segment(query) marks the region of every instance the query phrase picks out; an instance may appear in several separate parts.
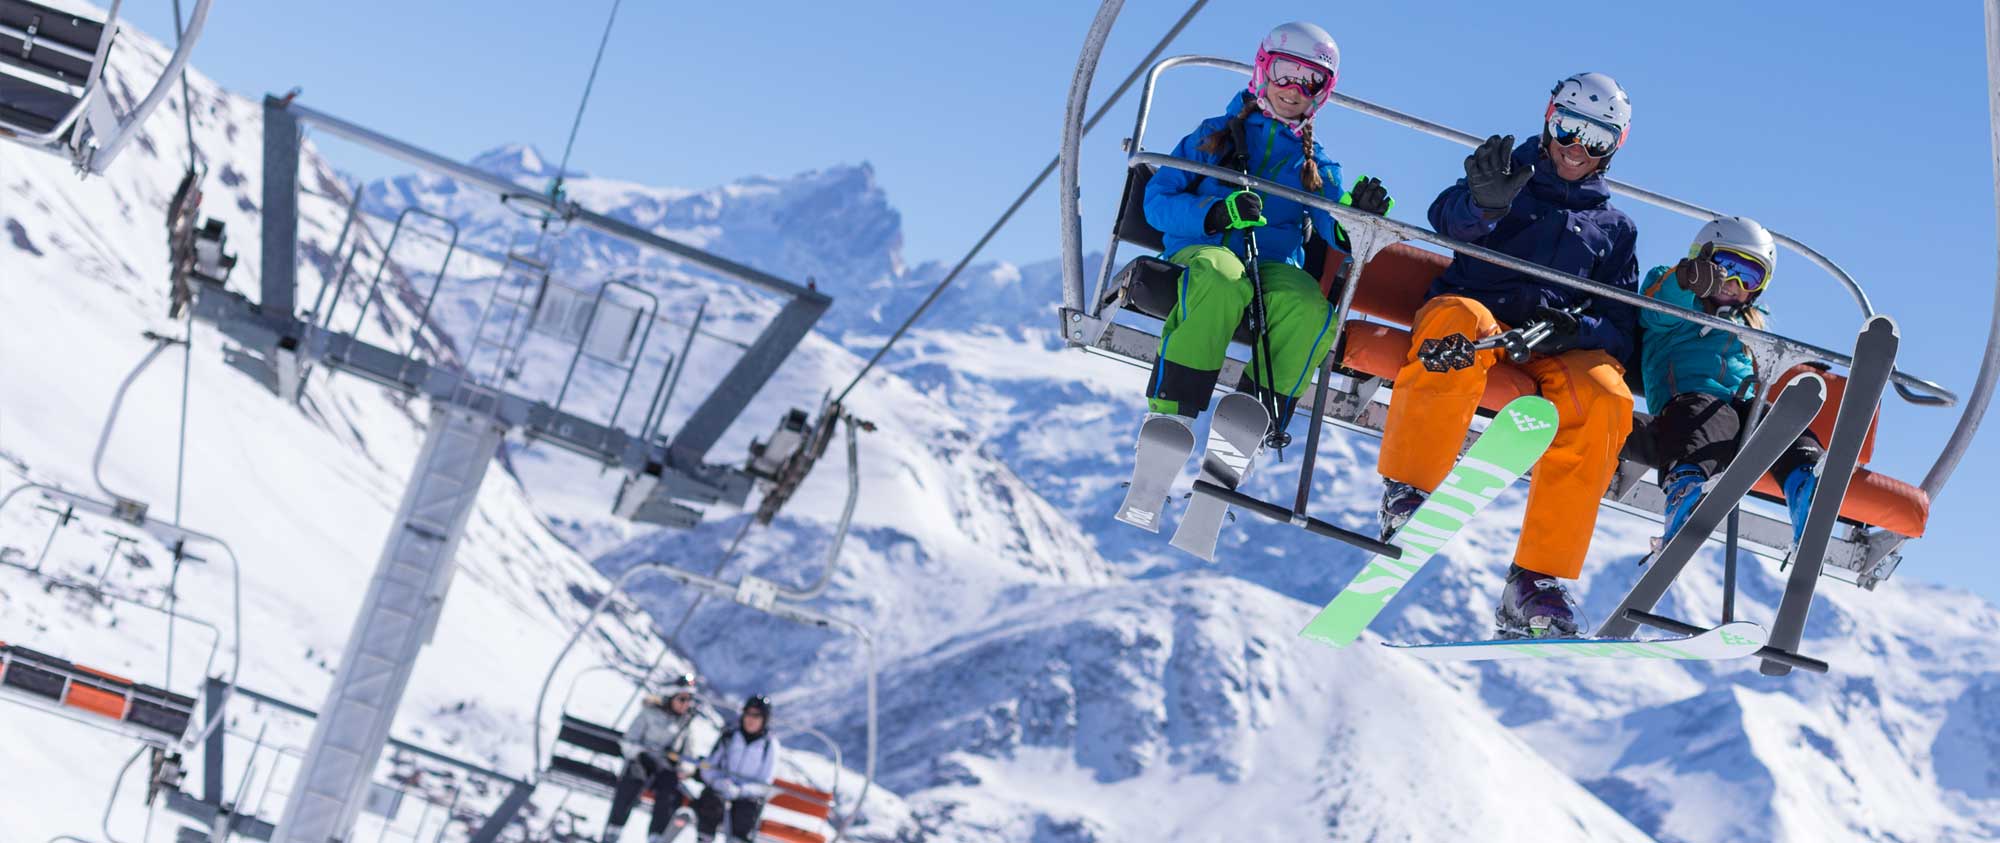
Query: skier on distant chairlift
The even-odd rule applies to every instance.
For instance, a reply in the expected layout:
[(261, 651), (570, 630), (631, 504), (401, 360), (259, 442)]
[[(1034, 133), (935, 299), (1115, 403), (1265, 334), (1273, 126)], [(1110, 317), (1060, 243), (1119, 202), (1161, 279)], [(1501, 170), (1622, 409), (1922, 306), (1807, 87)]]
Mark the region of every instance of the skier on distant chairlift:
[(704, 762), (700, 777), (706, 787), (695, 805), (699, 843), (710, 843), (727, 818), (729, 841), (750, 841), (756, 832), (765, 801), (773, 791), (777, 760), (782, 749), (776, 737), (770, 733), (771, 702), (767, 696), (753, 695), (744, 702), (737, 726), (722, 734)]
[[(1304, 270), (1307, 241), (1315, 232), (1344, 252), (1347, 237), (1327, 212), (1169, 167), (1161, 167), (1146, 186), (1143, 205), (1146, 220), (1164, 235), (1164, 259), (1183, 267), (1178, 302), (1162, 328), (1161, 350), (1147, 385), (1148, 419), (1175, 418), (1186, 424), (1208, 407), (1231, 339), (1253, 303), (1253, 281), (1245, 264), (1247, 238), (1255, 236), (1266, 312), (1267, 350), (1260, 341), (1239, 391), (1275, 392), (1280, 411), (1271, 422), (1280, 427), (1330, 347), (1333, 308), (1317, 279)], [(1313, 115), (1329, 101), (1338, 77), (1339, 49), (1333, 38), (1318, 26), (1298, 21), (1278, 26), (1260, 42), (1248, 90), (1232, 95), (1225, 114), (1207, 119), (1173, 149), (1173, 156), (1234, 169), (1308, 193), (1337, 198), (1361, 211), (1383, 215), (1392, 202), (1378, 179), (1362, 178), (1347, 195), (1341, 193), (1340, 168), (1314, 139)], [(1345, 255), (1329, 254), (1330, 265)]]
[[(1735, 334), (1712, 330), (1676, 316), (1641, 311), (1645, 333), (1642, 351), (1646, 395), (1653, 418), (1650, 429), (1665, 502), (1666, 526), (1661, 540), (1671, 539), (1692, 512), (1706, 482), (1730, 464), (1754, 396), (1737, 397), (1744, 382), (1757, 375), (1767, 388), (1776, 372), (1759, 373), (1749, 349)], [(1768, 312), (1757, 302), (1774, 274), (1777, 251), (1774, 239), (1759, 223), (1744, 217), (1725, 217), (1708, 222), (1698, 233), (1687, 256), (1672, 267), (1660, 266), (1649, 271), (1642, 290), (1651, 298), (1762, 329)], [(1803, 432), (1769, 470), (1788, 506), (1796, 545), (1816, 486), (1817, 468), (1825, 451), (1811, 430)]]
[(679, 767), (686, 755), (695, 714), (696, 677), (689, 673), (674, 679), (666, 696), (648, 695), (630, 727), (620, 739), (620, 749), (627, 763), (616, 785), (609, 818), (602, 837), (602, 843), (616, 843), (630, 814), (642, 791), (651, 790), (655, 805), (648, 825), (648, 843), (666, 843), (668, 827), (681, 799)]
[[(1411, 354), (1396, 376), (1377, 465), (1386, 485), (1379, 512), (1385, 541), (1403, 526), (1450, 472), (1486, 386), (1489, 369), (1500, 362), (1501, 349), (1479, 350), (1469, 368), (1432, 371), (1418, 357), (1424, 342), (1460, 335), (1477, 340), (1534, 323), (1547, 323), (1556, 330), (1522, 366), (1558, 411), (1558, 431), (1533, 473), (1521, 535), (1496, 614), (1499, 635), (1510, 637), (1576, 636), (1580, 626), (1575, 605), (1560, 581), (1578, 577), (1592, 538), (1601, 499), (1612, 478), (1632, 422), (1633, 399), (1624, 374), (1638, 334), (1636, 309), (1459, 254), (1436, 281), (1414, 319)], [(1563, 79), (1550, 92), (1539, 137), (1515, 147), (1512, 136), (1492, 135), (1464, 160), (1465, 178), (1443, 191), (1430, 206), (1429, 220), (1439, 233), (1607, 285), (1637, 292), (1636, 224), (1612, 204), (1603, 173), (1629, 133), (1632, 107), (1625, 91), (1605, 73), (1583, 73)]]

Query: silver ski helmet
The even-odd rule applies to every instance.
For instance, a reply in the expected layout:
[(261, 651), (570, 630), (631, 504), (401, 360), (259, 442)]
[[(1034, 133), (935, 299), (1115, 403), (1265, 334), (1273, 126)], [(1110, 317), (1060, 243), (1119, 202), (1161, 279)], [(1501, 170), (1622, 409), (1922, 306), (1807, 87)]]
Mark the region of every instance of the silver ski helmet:
[(1622, 146), (1629, 136), (1632, 118), (1632, 107), (1629, 97), (1622, 87), (1609, 75), (1595, 72), (1585, 72), (1566, 77), (1552, 88), (1544, 117), (1544, 144), (1550, 139), (1550, 127), (1561, 115), (1580, 119), (1601, 127), (1610, 137), (1610, 150), (1599, 157), (1608, 158)]
[(1718, 252), (1730, 252), (1758, 263), (1763, 271), (1761, 283), (1751, 290), (1753, 295), (1766, 290), (1775, 271), (1777, 248), (1774, 238), (1763, 226), (1750, 218), (1738, 216), (1715, 218), (1699, 230), (1690, 247), (1689, 257), (1696, 257), (1704, 247), (1712, 244)]
[(1312, 100), (1304, 117), (1309, 120), (1330, 98), (1337, 81), (1339, 65), (1339, 47), (1330, 34), (1320, 27), (1310, 23), (1296, 21), (1283, 24), (1275, 28), (1261, 41), (1257, 51), (1248, 90), (1262, 103), (1269, 84), (1297, 77), (1297, 65), (1303, 65), (1305, 69), (1320, 71), (1325, 80), (1313, 90), (1300, 89)]

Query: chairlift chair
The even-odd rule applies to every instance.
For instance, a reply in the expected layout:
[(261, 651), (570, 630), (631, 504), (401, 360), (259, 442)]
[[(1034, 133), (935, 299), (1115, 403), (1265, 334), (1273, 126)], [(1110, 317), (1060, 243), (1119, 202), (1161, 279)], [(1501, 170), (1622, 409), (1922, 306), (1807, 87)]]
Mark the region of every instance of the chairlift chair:
[[(1451, 256), (1396, 240), (1420, 242), (1645, 309), (1662, 310), (1739, 336), (1783, 374), (1769, 386), (1773, 393), (1804, 371), (1815, 371), (1838, 391), (1845, 381), (1827, 371), (1828, 364), (1847, 365), (1846, 356), (1775, 334), (1749, 329), (1532, 264), (1392, 219), (1370, 217), (1325, 199), (1214, 166), (1143, 151), (1143, 137), (1154, 89), (1161, 72), (1180, 66), (1203, 66), (1248, 73), (1246, 64), (1216, 57), (1182, 56), (1158, 61), (1147, 77), (1133, 136), (1126, 141), (1128, 176), (1094, 297), (1085, 296), (1076, 187), (1083, 96), (1121, 0), (1105, 0), (1087, 41), (1069, 103), (1062, 154), (1064, 300), (1059, 315), (1066, 344), (1149, 368), (1158, 355), (1159, 335), (1115, 317), (1122, 310), (1160, 321), (1177, 302), (1180, 268), (1155, 256), (1142, 256), (1111, 273), (1121, 241), (1158, 251), (1162, 239), (1145, 221), (1140, 202), (1153, 167), (1169, 166), (1324, 208), (1362, 239), (1388, 244), (1377, 251), (1359, 244), (1360, 276), (1340, 317), (1343, 329), (1321, 377), (1331, 395), (1321, 417), (1337, 426), (1380, 437), (1387, 411), (1374, 400), (1409, 357), (1409, 328), (1433, 279), (1449, 264)], [(1933, 471), (1924, 488), (1863, 468), (1872, 447), (1875, 406), (1867, 404), (1870, 429), (1845, 498), (1838, 503), (1838, 524), (1846, 529), (1829, 540), (1822, 573), (1870, 590), (1895, 570), (1903, 544), (1924, 534), (1931, 496), (1949, 474)], [(1665, 503), (1656, 483), (1643, 480), (1651, 468), (1643, 433), (1626, 442), (1620, 473), (1605, 496), (1605, 505), (1660, 520)], [(1745, 510), (1745, 545), (1768, 556), (1783, 558), (1791, 547), (1790, 527), (1785, 519)], [(1338, 93), (1334, 104), (1470, 146), (1479, 141), (1471, 135)], [(1504, 363), (1492, 370), (1480, 414), (1489, 416), (1512, 397), (1536, 392), (1534, 381)], [(1936, 384), (1896, 371), (1890, 382), (1905, 399), (1921, 405), (1950, 406), (1958, 396)], [(1614, 181), (1614, 191), (1704, 220), (1717, 215), (1705, 208)], [(1852, 278), (1807, 245), (1776, 235), (1847, 285), (1866, 316), (1874, 311)], [(1812, 426), (1825, 442), (1841, 402), (1831, 399)], [(1227, 359), (1217, 383), (1238, 384), (1244, 364)], [(1774, 483), (1764, 477), (1752, 494), (1768, 500), (1780, 499)], [(1963, 437), (1956, 433), (1938, 465), (1952, 464)], [(1635, 432), (1646, 431), (1647, 416), (1637, 413)], [(1322, 289), (1337, 289), (1322, 270)], [(1789, 588), (1813, 588), (1795, 579)], [(1780, 627), (1801, 619), (1780, 617)]]
[(105, 77), (109, 54), (121, 28), (119, 14), (124, 0), (114, 0), (102, 20), (82, 11), (60, 9), (27, 0), (0, 0), (0, 137), (67, 158), (83, 173), (101, 174), (136, 135), (147, 118), (165, 99), (200, 38), (212, 0), (197, 0), (175, 50), (143, 98), (123, 114), (112, 101)]

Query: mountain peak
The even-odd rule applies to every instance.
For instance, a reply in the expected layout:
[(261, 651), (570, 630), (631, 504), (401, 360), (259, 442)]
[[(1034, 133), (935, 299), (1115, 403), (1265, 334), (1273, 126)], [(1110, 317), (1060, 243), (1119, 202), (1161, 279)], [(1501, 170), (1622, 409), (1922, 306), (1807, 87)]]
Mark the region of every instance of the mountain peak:
[[(526, 178), (550, 178), (556, 174), (556, 164), (550, 161), (533, 144), (510, 143), (495, 147), (479, 154), (471, 162), (474, 167), (514, 180)], [(586, 175), (580, 172), (572, 171), (567, 173), (567, 177), (580, 177)]]

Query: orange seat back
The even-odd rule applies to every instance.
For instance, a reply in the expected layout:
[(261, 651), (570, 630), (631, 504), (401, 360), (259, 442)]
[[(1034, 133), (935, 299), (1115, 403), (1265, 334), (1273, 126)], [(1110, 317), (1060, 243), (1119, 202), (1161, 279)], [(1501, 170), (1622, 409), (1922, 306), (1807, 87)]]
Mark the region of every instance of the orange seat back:
[[(1788, 370), (1776, 380), (1768, 396), (1774, 401), (1778, 392), (1793, 379), (1806, 372), (1816, 372), (1827, 382), (1827, 401), (1809, 427), (1823, 446), (1831, 442), (1833, 428), (1848, 378), (1824, 370), (1809, 364), (1799, 364)], [(1857, 465), (1866, 465), (1872, 457), (1879, 420), (1880, 410), (1879, 404), (1872, 418), (1857, 461)]]
[(774, 787), (811, 799), (830, 804), (834, 801), (834, 794), (826, 791), (816, 789), (801, 783), (780, 778), (773, 781)]
[(827, 803), (804, 797), (781, 789), (770, 800), (770, 804), (792, 811), (820, 819), (827, 819), (831, 813), (831, 807)]
[[(1423, 302), (1431, 284), (1450, 264), (1451, 256), (1420, 249), (1407, 243), (1396, 243), (1382, 250), (1365, 267), (1351, 306), (1352, 311), (1403, 325), (1410, 325)], [(1331, 276), (1322, 278), (1322, 289), (1330, 290), (1335, 280)]]

